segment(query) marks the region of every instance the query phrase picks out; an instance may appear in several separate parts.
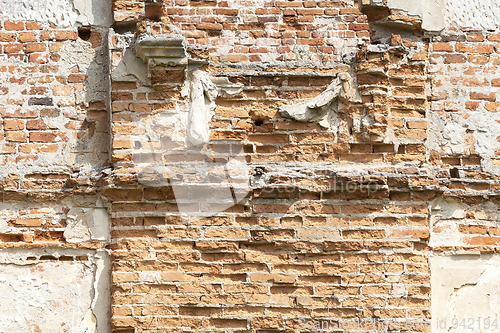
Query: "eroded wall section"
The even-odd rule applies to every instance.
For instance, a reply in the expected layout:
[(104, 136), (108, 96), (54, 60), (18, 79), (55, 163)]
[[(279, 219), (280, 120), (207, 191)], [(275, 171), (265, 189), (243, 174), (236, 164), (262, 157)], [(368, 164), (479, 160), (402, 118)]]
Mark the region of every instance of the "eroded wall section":
[(0, 6), (0, 110), (2, 128), (0, 135), (0, 186), (1, 190), (0, 215), (0, 281), (2, 292), (0, 307), (0, 332), (109, 332), (109, 317), (108, 256), (105, 245), (109, 238), (107, 205), (95, 191), (109, 172), (109, 125), (108, 108), (109, 92), (107, 35), (111, 21), (110, 4), (105, 1), (74, 1), (68, 0), (44, 1), (30, 0), (26, 1), (1, 1)]

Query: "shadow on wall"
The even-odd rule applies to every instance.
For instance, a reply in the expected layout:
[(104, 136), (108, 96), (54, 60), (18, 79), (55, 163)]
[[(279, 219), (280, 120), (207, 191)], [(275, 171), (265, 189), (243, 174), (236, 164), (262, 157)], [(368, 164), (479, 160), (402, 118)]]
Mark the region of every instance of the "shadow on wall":
[[(108, 50), (107, 45), (108, 28), (100, 27), (83, 27), (78, 29), (79, 38), (76, 42), (66, 46), (65, 51), (74, 64), (70, 71), (76, 74), (70, 73), (67, 81), (75, 83), (75, 94), (78, 113), (72, 116), (77, 126), (74, 163), (78, 171), (88, 174), (97, 172), (103, 168), (109, 167), (109, 159), (110, 125), (108, 112), (109, 106)], [(85, 73), (85, 75), (77, 74), (78, 73)]]

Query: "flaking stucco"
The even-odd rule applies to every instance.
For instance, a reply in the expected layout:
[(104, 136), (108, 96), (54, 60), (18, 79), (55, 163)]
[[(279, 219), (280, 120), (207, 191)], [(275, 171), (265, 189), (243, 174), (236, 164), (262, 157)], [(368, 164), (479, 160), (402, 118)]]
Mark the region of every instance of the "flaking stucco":
[[(2, 290), (0, 298), (0, 332), (4, 333), (25, 332), (56, 332), (103, 333), (108, 332), (108, 311), (105, 304), (109, 299), (108, 281), (107, 274), (103, 267), (108, 267), (104, 262), (108, 260), (105, 254), (81, 251), (62, 250), (58, 251), (19, 251), (15, 253), (3, 250), (0, 254), (0, 283)], [(83, 261), (70, 262), (70, 261), (39, 260), (42, 255), (54, 257), (78, 255), (89, 259)]]

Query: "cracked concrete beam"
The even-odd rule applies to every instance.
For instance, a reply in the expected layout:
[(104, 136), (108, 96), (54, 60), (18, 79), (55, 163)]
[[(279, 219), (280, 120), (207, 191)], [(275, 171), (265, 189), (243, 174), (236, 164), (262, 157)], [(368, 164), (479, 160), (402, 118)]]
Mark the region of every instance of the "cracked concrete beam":
[(183, 66), (187, 65), (188, 58), (185, 49), (185, 39), (180, 33), (169, 33), (167, 34), (161, 34), (155, 35), (143, 34), (139, 36), (135, 44), (135, 53), (150, 67), (156, 65), (163, 65), (167, 64), (173, 66), (179, 65)]

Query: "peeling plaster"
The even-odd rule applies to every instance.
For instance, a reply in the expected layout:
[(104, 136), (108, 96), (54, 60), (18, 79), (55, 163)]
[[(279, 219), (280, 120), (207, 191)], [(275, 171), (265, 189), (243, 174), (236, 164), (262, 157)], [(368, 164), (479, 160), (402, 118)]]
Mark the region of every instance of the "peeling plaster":
[(340, 73), (336, 79), (319, 95), (316, 97), (301, 103), (290, 105), (280, 106), (279, 111), (282, 116), (302, 122), (317, 122), (321, 127), (331, 129), (338, 126), (338, 120), (334, 113), (343, 108), (343, 104), (357, 100), (359, 95), (352, 78), (348, 73)]
[(3, 22), (4, 20), (19, 21), (29, 21), (46, 22), (54, 24), (58, 26), (65, 27), (74, 26), (77, 21), (78, 13), (70, 0), (53, 0), (49, 1), (43, 0), (26, 0), (22, 1), (8, 0), (0, 0), (0, 18)]
[[(109, 258), (106, 251), (90, 251), (75, 249), (42, 249), (38, 250), (16, 249), (0, 250), (0, 287), (3, 291), (0, 295), (0, 333), (23, 332), (47, 332), (104, 333), (109, 332)], [(49, 255), (57, 258), (62, 255), (67, 256), (87, 256), (89, 261), (73, 261), (39, 260), (42, 255)]]
[(63, 235), (67, 242), (72, 243), (76, 243), (92, 241), (106, 241), (109, 237), (108, 214), (105, 208), (90, 209), (88, 208), (72, 208), (67, 214), (67, 227), (66, 227)]
[(1, 20), (47, 22), (62, 27), (74, 26), (75, 24), (101, 26), (108, 26), (112, 25), (111, 6), (108, 0), (53, 0), (49, 1), (43, 0), (0, 0), (0, 16)]
[[(489, 112), (477, 112), (466, 116), (451, 114), (444, 115), (433, 113), (429, 113), (429, 124), (427, 144), (430, 150), (449, 155), (463, 155), (476, 154), (482, 157), (484, 162), (485, 171), (500, 174), (500, 167), (491, 164), (490, 158), (495, 157), (495, 151), (500, 149), (500, 143), (497, 139), (498, 133), (500, 133), (500, 115)], [(471, 142), (470, 137), (474, 140)]]
[(446, 0), (423, 0), (419, 1), (397, 0), (388, 0), (388, 7), (392, 9), (398, 9), (406, 11), (409, 15), (422, 17), (422, 29), (428, 31), (435, 32), (440, 31), (445, 28), (445, 22), (444, 18), (446, 10)]
[(472, 235), (460, 232), (459, 228), (460, 224), (498, 227), (498, 222), (500, 219), (500, 214), (496, 205), (490, 202), (474, 206), (470, 206), (462, 203), (457, 199), (451, 198), (440, 198), (431, 203), (431, 211), (430, 222), (431, 232), (429, 246), (433, 247), (446, 246), (463, 246), (467, 245), (468, 238)]
[(77, 21), (83, 25), (104, 26), (108, 27), (112, 24), (112, 20), (111, 5), (108, 0), (73, 0), (74, 7), (78, 13)]
[(96, 196), (74, 196), (65, 199), (60, 202), (48, 202), (44, 203), (20, 202), (14, 204), (10, 203), (0, 203), (0, 232), (17, 234), (20, 232), (27, 232), (31, 229), (27, 226), (25, 231), (24, 226), (10, 226), (9, 221), (16, 219), (30, 219), (41, 220), (42, 225), (47, 228), (59, 227), (64, 228), (64, 236), (67, 241), (71, 243), (84, 242), (104, 242), (110, 239), (110, 223), (107, 209), (100, 198)]
[(469, 28), (477, 30), (496, 30), (500, 25), (500, 17), (498, 14), (500, 11), (500, 2), (497, 0), (447, 0), (447, 5), (446, 9), (447, 15), (447, 22), (449, 26), (453, 26), (461, 28)]
[(216, 107), (215, 103), (215, 99), (219, 96), (223, 94), (230, 97), (239, 94), (243, 88), (243, 84), (240, 83), (236, 84), (231, 83), (227, 78), (216, 78), (212, 77), (206, 72), (199, 70), (195, 70), (188, 75), (188, 79), (190, 90), (190, 96), (188, 134), (187, 138), (188, 142), (194, 145), (206, 144), (209, 143), (210, 123)]
[[(456, 332), (452, 328), (451, 319), (456, 318), (460, 320), (471, 318), (498, 318), (500, 314), (500, 285), (497, 280), (500, 275), (500, 254), (484, 254), (479, 256), (469, 255), (430, 257), (431, 273), (431, 310), (434, 324), (438, 321), (442, 322), (447, 318), (446, 328), (434, 325), (432, 332)], [(494, 332), (499, 330), (479, 329), (476, 322), (473, 332)]]
[(133, 50), (131, 48), (127, 48), (124, 53), (119, 62), (113, 65), (113, 69), (111, 75), (113, 81), (137, 81), (143, 84), (147, 83), (148, 76), (148, 72), (147, 65), (141, 59), (137, 57)]

